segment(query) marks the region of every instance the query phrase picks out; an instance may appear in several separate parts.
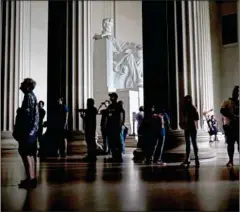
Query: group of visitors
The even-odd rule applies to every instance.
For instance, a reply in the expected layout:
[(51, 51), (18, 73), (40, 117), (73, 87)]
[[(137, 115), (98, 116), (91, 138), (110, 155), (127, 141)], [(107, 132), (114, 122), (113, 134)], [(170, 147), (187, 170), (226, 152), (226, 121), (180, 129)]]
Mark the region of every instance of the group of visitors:
[(165, 138), (167, 134), (168, 130), (170, 126), (170, 119), (165, 110), (157, 110), (154, 105), (153, 107), (152, 105), (151, 111), (146, 112), (146, 117), (145, 115), (143, 106), (139, 107), (139, 111), (136, 116), (137, 123), (138, 141), (137, 148), (141, 150), (142, 150), (143, 154), (144, 154), (142, 158), (142, 156), (137, 154), (137, 151), (134, 152), (134, 156), (133, 160), (135, 161), (139, 161), (145, 160), (143, 161), (147, 164), (155, 163), (161, 165), (165, 165), (167, 164), (162, 161), (162, 157), (164, 148)]
[[(44, 136), (49, 136), (48, 131), (56, 142), (54, 148), (54, 152), (62, 157), (66, 157), (67, 145), (68, 116), (69, 111), (66, 105), (63, 104), (63, 98), (60, 97), (53, 113), (53, 118), (47, 124), (43, 122), (46, 113), (43, 101), (37, 102), (37, 98), (33, 92), (37, 82), (27, 77), (21, 84), (20, 89), (24, 94), (24, 97), (21, 108), (18, 108), (14, 127), (13, 136), (19, 143), (19, 153), (22, 159), (26, 172), (27, 178), (20, 183), (20, 187), (36, 187), (37, 183), (36, 178), (36, 164), (37, 138), (40, 142), (40, 149), (39, 154), (44, 156)], [(94, 162), (97, 160), (96, 145), (96, 118), (99, 113), (102, 117), (100, 125), (103, 139), (103, 149), (106, 154), (112, 154), (111, 162), (122, 162), (122, 156), (125, 151), (124, 145), (127, 132), (127, 127), (125, 127), (125, 112), (123, 108), (123, 102), (118, 100), (118, 96), (115, 92), (109, 94), (110, 99), (102, 103), (98, 110), (94, 105), (94, 99), (87, 99), (87, 108), (78, 110), (84, 122), (85, 135), (88, 152), (87, 156), (83, 160), (89, 162)], [(143, 150), (145, 163), (147, 164), (156, 163), (160, 165), (167, 165), (163, 161), (162, 157), (164, 148), (165, 138), (170, 127), (170, 120), (165, 110), (161, 110), (152, 106), (151, 110), (147, 111), (142, 107), (139, 108), (139, 113), (135, 116), (138, 123), (138, 143), (137, 147)], [(231, 98), (223, 102), (220, 112), (223, 116), (225, 121), (223, 126), (225, 134), (229, 158), (228, 167), (233, 167), (234, 144), (237, 142), (239, 152), (239, 86), (235, 86)], [(195, 156), (195, 164), (197, 168), (200, 166), (198, 155), (198, 147), (196, 142), (199, 115), (195, 106), (193, 105), (191, 95), (184, 96), (183, 119), (181, 126), (184, 129), (186, 142), (186, 156), (185, 161), (180, 165), (189, 167), (190, 161), (190, 143), (192, 143)], [(216, 122), (213, 115), (208, 121), (212, 131), (211, 134), (216, 135)], [(43, 127), (47, 125), (47, 131), (43, 136)]]
[[(137, 151), (134, 152), (134, 161), (144, 160), (146, 164), (155, 163), (161, 165), (166, 165), (162, 158), (163, 154), (166, 137), (170, 128), (170, 119), (164, 109), (157, 110), (153, 105), (150, 111), (146, 111), (147, 113), (143, 119), (143, 107), (139, 107), (139, 112), (136, 117), (138, 124), (138, 143), (137, 147), (142, 150), (141, 153), (143, 153), (143, 158), (141, 154), (137, 154)], [(185, 161), (180, 165), (189, 167), (190, 163), (190, 143), (192, 143), (194, 149), (195, 157), (195, 161), (196, 167), (199, 167), (200, 165), (198, 157), (198, 149), (196, 140), (197, 132), (197, 123), (199, 119), (199, 115), (195, 107), (192, 103), (192, 99), (190, 95), (184, 97), (183, 121), (181, 124), (183, 129), (185, 130), (186, 148), (186, 157)]]
[[(96, 130), (97, 116), (98, 114), (102, 116), (100, 124), (103, 142), (103, 149), (106, 154), (112, 154), (111, 160), (114, 162), (122, 162), (122, 156), (125, 152), (125, 141), (127, 132), (127, 128), (125, 125), (125, 111), (123, 108), (123, 101), (118, 101), (118, 95), (115, 93), (110, 93), (109, 95), (110, 99), (102, 103), (98, 109), (93, 105), (95, 104), (94, 99), (91, 98), (87, 100), (87, 109), (82, 109), (78, 110), (82, 119), (84, 120), (84, 125), (85, 137), (87, 145), (87, 156), (82, 161), (93, 162), (97, 161), (96, 142)], [(105, 109), (100, 110), (103, 106)]]

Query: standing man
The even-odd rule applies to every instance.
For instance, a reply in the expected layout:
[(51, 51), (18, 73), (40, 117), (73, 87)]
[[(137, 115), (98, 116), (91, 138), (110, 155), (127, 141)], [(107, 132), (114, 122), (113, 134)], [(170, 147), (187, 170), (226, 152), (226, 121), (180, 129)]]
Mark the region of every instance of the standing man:
[[(18, 140), (19, 144), (19, 153), (23, 161), (26, 173), (27, 178), (21, 182), (19, 186), (22, 188), (30, 188), (28, 187), (34, 188), (37, 186), (36, 173), (36, 167), (35, 163), (37, 148), (37, 136), (39, 121), (39, 113), (38, 108), (37, 99), (33, 91), (37, 83), (31, 78), (27, 78), (21, 83), (20, 90), (24, 93), (24, 97), (21, 108), (17, 111), (19, 119), (19, 123), (15, 124), (15, 130), (20, 130), (21, 134)], [(17, 121), (18, 117), (16, 120)]]
[(41, 153), (41, 140), (43, 132), (43, 122), (46, 112), (44, 108), (44, 103), (43, 101), (39, 101), (38, 105), (39, 113), (39, 124), (37, 136), (38, 136), (39, 148), (40, 151), (39, 154), (40, 152), (39, 156)]
[(184, 128), (186, 144), (186, 157), (185, 161), (180, 165), (189, 167), (190, 163), (190, 157), (189, 159), (190, 153), (190, 143), (192, 143), (194, 151), (195, 157), (195, 165), (198, 169), (200, 165), (198, 157), (198, 148), (196, 139), (197, 135), (197, 131), (198, 125), (199, 115), (196, 108), (192, 103), (192, 97), (189, 95), (188, 95), (184, 97), (184, 109), (183, 113), (184, 121)]
[(67, 140), (68, 122), (69, 110), (67, 106), (63, 104), (63, 97), (59, 97), (57, 107), (55, 113), (56, 111), (55, 118), (55, 129), (56, 129), (55, 133), (57, 140), (57, 151), (59, 151), (61, 157), (65, 158), (67, 153)]
[(122, 128), (124, 118), (124, 114), (122, 110), (120, 108), (118, 102), (117, 104), (118, 97), (117, 93), (110, 93), (109, 95), (111, 103), (108, 108), (107, 121), (107, 133), (108, 139), (112, 152), (112, 160), (115, 162), (122, 162), (122, 146), (121, 142), (120, 135)]
[(98, 113), (97, 109), (94, 107), (95, 101), (94, 103), (94, 99), (91, 98), (87, 99), (87, 109), (85, 110), (79, 110), (81, 118), (84, 120), (85, 139), (86, 139), (88, 156), (84, 158), (83, 161), (90, 162), (96, 162), (97, 158), (96, 157), (96, 147), (97, 149), (96, 142), (96, 117)]
[(101, 117), (100, 125), (101, 131), (103, 142), (103, 149), (106, 154), (110, 154), (110, 150), (107, 137), (107, 132), (106, 128), (107, 120), (107, 109), (110, 104), (110, 102), (111, 101), (107, 100), (103, 103), (102, 103), (99, 109), (104, 105), (105, 107), (105, 109), (103, 109), (100, 111)]
[(230, 99), (224, 101), (221, 107), (220, 113), (224, 116), (224, 124), (223, 126), (225, 134), (226, 142), (228, 145), (227, 149), (229, 158), (229, 162), (226, 165), (229, 167), (233, 167), (234, 145), (236, 141), (238, 145), (238, 152), (239, 150), (239, 86), (235, 86), (232, 93), (232, 98), (228, 98)]

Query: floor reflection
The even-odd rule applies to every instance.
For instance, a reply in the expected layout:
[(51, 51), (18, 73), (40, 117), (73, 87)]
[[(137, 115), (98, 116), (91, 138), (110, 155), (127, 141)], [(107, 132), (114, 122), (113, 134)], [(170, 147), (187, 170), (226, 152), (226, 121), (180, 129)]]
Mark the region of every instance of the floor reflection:
[(156, 165), (148, 166), (140, 164), (134, 164), (131, 159), (132, 155), (127, 154), (124, 159), (124, 163), (116, 164), (111, 163), (103, 156), (99, 157), (98, 161), (94, 164), (80, 163), (76, 156), (65, 161), (56, 159), (43, 162), (38, 164), (38, 187), (33, 190), (18, 189), (18, 184), (25, 176), (20, 158), (16, 156), (5, 156), (2, 160), (1, 178), (2, 186), (2, 210), (9, 211), (67, 211), (71, 210), (84, 211), (147, 211), (151, 210), (160, 211), (168, 211), (170, 210), (179, 211), (193, 210), (198, 211), (225, 211), (230, 210), (235, 211), (239, 211), (239, 169), (236, 165), (232, 170), (225, 167), (225, 160), (202, 161), (201, 166), (198, 170), (193, 165), (188, 169), (182, 168), (177, 164), (169, 164), (165, 167), (161, 167)]

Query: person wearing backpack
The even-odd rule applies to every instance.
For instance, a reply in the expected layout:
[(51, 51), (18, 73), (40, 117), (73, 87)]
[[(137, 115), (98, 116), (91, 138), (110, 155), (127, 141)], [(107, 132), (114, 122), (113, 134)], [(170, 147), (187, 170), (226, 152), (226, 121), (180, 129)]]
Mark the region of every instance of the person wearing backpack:
[(37, 186), (36, 173), (36, 164), (37, 142), (37, 135), (39, 123), (39, 113), (38, 108), (37, 99), (33, 91), (37, 83), (31, 78), (27, 78), (21, 83), (20, 90), (24, 93), (24, 97), (21, 108), (18, 107), (16, 120), (13, 133), (13, 137), (18, 141), (19, 145), (19, 153), (21, 157), (25, 168), (26, 174), (26, 179), (21, 181), (19, 185), (20, 188), (34, 188)]

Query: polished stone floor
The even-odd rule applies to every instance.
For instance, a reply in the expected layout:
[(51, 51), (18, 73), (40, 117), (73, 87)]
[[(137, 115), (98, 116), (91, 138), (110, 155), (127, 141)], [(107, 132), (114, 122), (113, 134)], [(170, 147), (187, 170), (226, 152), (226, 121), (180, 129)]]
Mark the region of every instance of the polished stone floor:
[(61, 160), (54, 158), (50, 159), (46, 162), (38, 163), (38, 187), (33, 190), (18, 189), (18, 182), (25, 177), (22, 164), (20, 159), (17, 155), (9, 154), (2, 154), (1, 181), (1, 206), (3, 211), (170, 211), (185, 211), (189, 210), (194, 211), (239, 211), (239, 158), (236, 152), (235, 167), (230, 169), (224, 166), (227, 161), (226, 150), (218, 148), (218, 159), (202, 161), (199, 169), (194, 169), (194, 162), (188, 170), (180, 167), (178, 162), (169, 164), (165, 167), (160, 167), (156, 165), (149, 166), (138, 164), (134, 164), (132, 160), (132, 149), (128, 149), (122, 164), (113, 164), (105, 161), (104, 156), (99, 157), (96, 165), (90, 165), (78, 162), (81, 156), (74, 155), (65, 160)]

